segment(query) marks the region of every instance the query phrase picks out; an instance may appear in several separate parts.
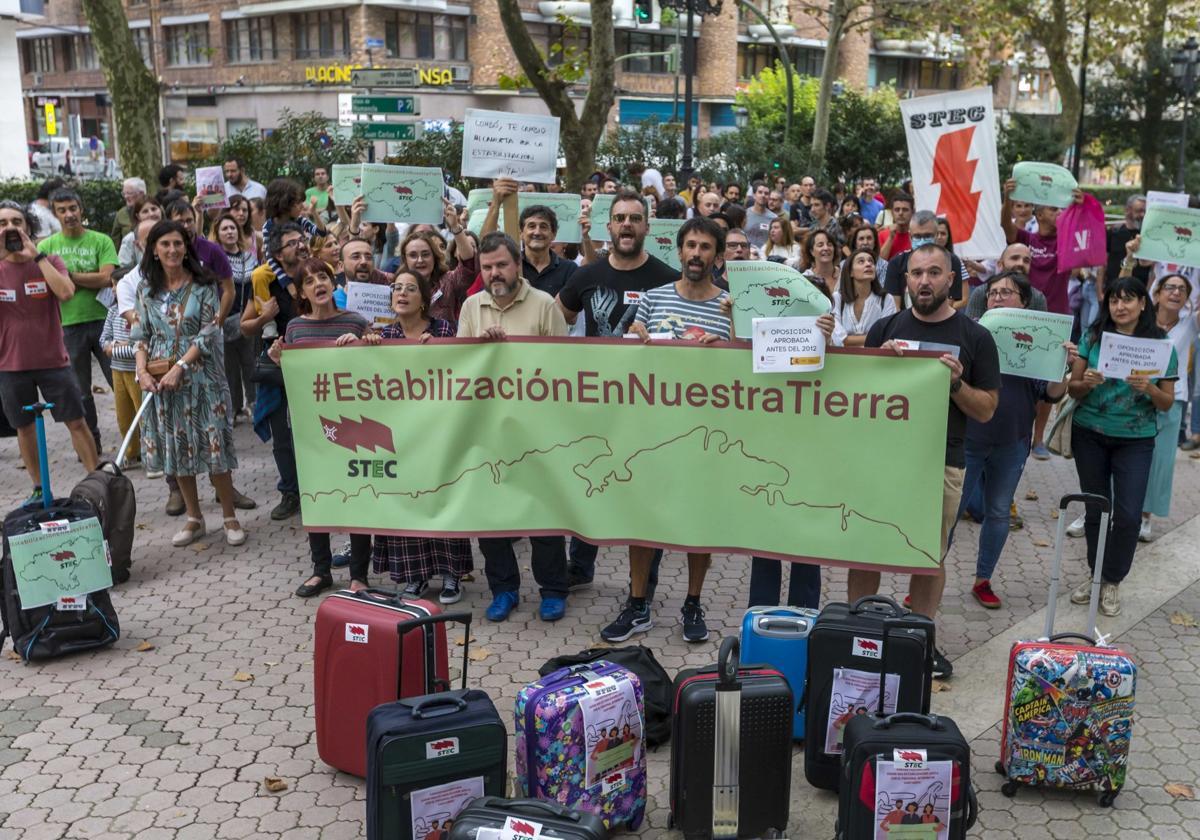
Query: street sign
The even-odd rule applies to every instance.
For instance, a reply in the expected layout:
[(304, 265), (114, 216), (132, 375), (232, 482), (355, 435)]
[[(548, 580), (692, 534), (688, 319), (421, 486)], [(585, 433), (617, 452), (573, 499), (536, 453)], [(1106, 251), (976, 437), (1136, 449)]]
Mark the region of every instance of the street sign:
[(411, 88), (419, 86), (416, 68), (384, 68), (356, 69), (351, 72), (351, 86), (357, 88)]
[(362, 125), (362, 135), (365, 139), (376, 140), (403, 141), (414, 140), (423, 135), (422, 126), (418, 123), (406, 122), (404, 123), (370, 123)]
[(365, 42), (366, 48), (369, 49), (383, 49), (385, 46), (385, 39), (368, 37)]
[(420, 114), (418, 98), (411, 96), (354, 96), (352, 100), (352, 109), (355, 114), (385, 114), (416, 115)]

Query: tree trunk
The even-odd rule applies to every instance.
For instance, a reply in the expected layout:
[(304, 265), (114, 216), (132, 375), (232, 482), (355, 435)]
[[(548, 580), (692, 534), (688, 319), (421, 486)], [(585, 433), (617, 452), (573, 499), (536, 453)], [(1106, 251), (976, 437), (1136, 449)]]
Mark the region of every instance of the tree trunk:
[(1143, 191), (1159, 188), (1162, 182), (1161, 145), (1163, 126), (1163, 116), (1168, 98), (1170, 62), (1164, 48), (1164, 41), (1168, 0), (1151, 0), (1147, 16), (1144, 51), (1145, 71), (1151, 80), (1147, 88), (1143, 116), (1139, 128), (1139, 152), (1142, 163)]
[(839, 50), (847, 18), (847, 11), (844, 5), (844, 0), (830, 0), (828, 33), (815, 112), (810, 164), (814, 175), (824, 174), (824, 170), (830, 122), (830, 110), (833, 86), (837, 72)]
[(1031, 30), (1044, 49), (1055, 85), (1061, 98), (1062, 110), (1058, 122), (1058, 132), (1065, 145), (1073, 145), (1082, 105), (1081, 96), (1070, 53), (1072, 41), (1065, 0), (1055, 0), (1051, 4), (1052, 13), (1049, 19), (1042, 22), (1040, 29), (1036, 28)]
[(613, 0), (592, 0), (588, 92), (584, 102), (582, 116), (576, 113), (575, 105), (569, 94), (570, 83), (554, 75), (534, 44), (522, 17), (518, 0), (497, 0), (501, 18), (507, 38), (522, 69), (552, 115), (560, 118), (560, 139), (566, 161), (566, 189), (578, 191), (594, 169), (596, 151), (607, 124), (608, 115), (615, 101), (615, 51), (612, 18)]
[(82, 0), (82, 5), (111, 98), (117, 138), (119, 162), (125, 175), (141, 177), (150, 185), (155, 185), (162, 165), (158, 83), (145, 64), (132, 36), (121, 0)]

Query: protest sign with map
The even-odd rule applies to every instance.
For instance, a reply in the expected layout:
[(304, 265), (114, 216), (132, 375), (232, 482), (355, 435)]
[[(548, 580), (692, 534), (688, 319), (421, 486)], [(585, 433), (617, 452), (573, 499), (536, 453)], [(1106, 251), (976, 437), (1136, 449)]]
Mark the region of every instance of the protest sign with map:
[[(598, 241), (604, 241), (608, 239), (607, 228), (612, 204), (615, 194), (596, 194), (591, 200), (591, 206), (589, 212), (589, 217), (592, 223), (592, 237)], [(598, 233), (601, 237), (596, 239)]]
[(764, 261), (734, 261), (726, 263), (726, 275), (734, 305), (734, 328), (738, 338), (750, 340), (752, 333), (752, 319), (757, 318), (768, 318), (821, 315), (829, 311), (832, 305), (828, 298), (802, 274), (782, 264)]
[(1149, 204), (1141, 228), (1141, 240), (1139, 250), (1135, 253), (1136, 258), (1178, 264), (1190, 267), (1200, 267), (1200, 209), (1174, 207), (1163, 204)]
[(41, 524), (40, 530), (8, 536), (11, 558), (22, 609), (28, 609), (55, 603), (61, 598), (82, 595), (110, 588), (113, 582), (101, 525), (96, 517), (76, 521), (58, 520)]
[(1024, 161), (1015, 164), (1012, 177), (1017, 183), (1009, 198), (1014, 201), (1020, 201), (1063, 208), (1070, 206), (1073, 202), (1073, 192), (1079, 185), (1069, 170), (1056, 164)]
[[(517, 196), (519, 210), (523, 212), (528, 207), (539, 205), (547, 207), (555, 213), (557, 228), (554, 242), (571, 243), (579, 243), (581, 236), (579, 224), (580, 212), (580, 198), (578, 194), (556, 193), (519, 192)], [(469, 192), (467, 206), (469, 217), (468, 228), (478, 234), (492, 198), (492, 189), (476, 189)], [(505, 230), (505, 212), (501, 209), (498, 219), (498, 230)]]
[(362, 221), (377, 223), (402, 222), (413, 224), (438, 224), (443, 221), (444, 213), (443, 205), (444, 183), (441, 169), (434, 167), (393, 166), (382, 164), (363, 164), (361, 189), (366, 203)]
[(1070, 340), (1073, 322), (1072, 316), (1017, 308), (988, 309), (978, 322), (993, 335), (998, 350), (1001, 372), (1016, 376), (1053, 382), (1061, 381), (1065, 372), (1067, 353), (1063, 343)]
[(644, 243), (644, 249), (648, 253), (675, 269), (681, 269), (676, 239), (679, 229), (686, 221), (681, 219), (650, 219), (649, 230)]
[(334, 189), (334, 201), (337, 206), (349, 207), (353, 202), (355, 198), (362, 194), (362, 164), (333, 164), (331, 176)]

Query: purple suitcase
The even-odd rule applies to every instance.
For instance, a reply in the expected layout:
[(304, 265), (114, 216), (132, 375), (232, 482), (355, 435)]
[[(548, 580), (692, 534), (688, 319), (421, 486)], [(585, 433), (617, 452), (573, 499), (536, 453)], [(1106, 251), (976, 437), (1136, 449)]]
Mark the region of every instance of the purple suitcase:
[(645, 722), (642, 685), (634, 673), (602, 659), (591, 663), (560, 669), (525, 687), (518, 695), (515, 708), (516, 755), (514, 763), (519, 796), (554, 801), (566, 807), (599, 815), (609, 830), (636, 830), (643, 820), (646, 802)]

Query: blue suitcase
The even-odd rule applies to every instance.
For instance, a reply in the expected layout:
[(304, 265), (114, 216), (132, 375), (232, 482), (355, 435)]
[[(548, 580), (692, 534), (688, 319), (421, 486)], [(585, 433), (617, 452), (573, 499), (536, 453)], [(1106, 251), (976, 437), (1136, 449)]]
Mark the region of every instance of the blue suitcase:
[(783, 674), (792, 689), (795, 706), (793, 726), (793, 740), (803, 740), (805, 731), (805, 687), (808, 652), (808, 637), (819, 613), (813, 609), (785, 606), (757, 606), (747, 610), (743, 619), (741, 631), (741, 663), (767, 663)]

